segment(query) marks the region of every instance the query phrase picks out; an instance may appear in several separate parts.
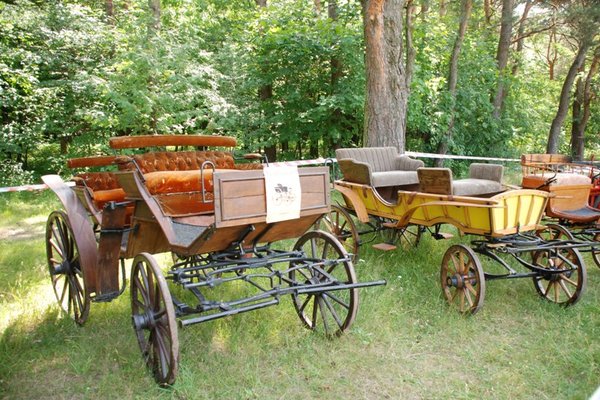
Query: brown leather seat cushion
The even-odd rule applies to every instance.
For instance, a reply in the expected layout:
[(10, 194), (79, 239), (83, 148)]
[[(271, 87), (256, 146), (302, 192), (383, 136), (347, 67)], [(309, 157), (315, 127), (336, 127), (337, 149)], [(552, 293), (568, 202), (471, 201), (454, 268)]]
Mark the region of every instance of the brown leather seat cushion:
[[(132, 156), (136, 163), (144, 174), (160, 171), (172, 171), (199, 170), (205, 161), (211, 161), (217, 169), (234, 169), (234, 159), (230, 152), (214, 151), (177, 151), (175, 152), (153, 152)], [(131, 169), (131, 165), (126, 167)]]
[(159, 194), (190, 192), (202, 191), (202, 186), (200, 180), (202, 174), (204, 182), (204, 191), (213, 193), (213, 173), (212, 169), (204, 169), (201, 175), (200, 170), (176, 171), (162, 171), (152, 172), (144, 174), (146, 186), (149, 192), (154, 195)]

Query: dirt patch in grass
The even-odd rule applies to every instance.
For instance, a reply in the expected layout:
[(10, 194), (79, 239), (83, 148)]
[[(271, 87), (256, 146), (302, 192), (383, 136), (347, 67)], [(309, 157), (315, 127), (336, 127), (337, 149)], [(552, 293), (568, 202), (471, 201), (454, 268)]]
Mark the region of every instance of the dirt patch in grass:
[(16, 226), (0, 227), (0, 240), (4, 240), (7, 239), (16, 241), (29, 240), (35, 238), (39, 238), (43, 236), (45, 229), (46, 216), (36, 216), (36, 217), (28, 218), (23, 220)]

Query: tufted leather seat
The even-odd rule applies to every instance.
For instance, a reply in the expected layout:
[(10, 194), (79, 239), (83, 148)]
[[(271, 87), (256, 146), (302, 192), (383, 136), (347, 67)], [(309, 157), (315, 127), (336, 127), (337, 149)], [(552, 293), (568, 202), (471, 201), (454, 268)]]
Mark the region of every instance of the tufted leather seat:
[[(202, 151), (151, 152), (137, 155), (131, 157), (140, 170), (144, 174), (145, 184), (149, 192), (158, 201), (166, 215), (176, 216), (209, 213), (214, 212), (212, 168), (206, 165), (201, 174), (202, 165), (209, 160), (218, 170), (257, 169), (262, 168), (262, 164), (255, 163), (235, 164), (232, 154), (228, 152), (207, 150), (209, 151)], [(120, 163), (120, 169), (130, 170), (135, 168), (134, 163)], [(204, 183), (200, 181), (201, 175)]]
[(112, 172), (89, 172), (76, 175), (77, 178), (81, 178), (76, 180), (78, 186), (83, 186), (83, 181), (88, 189), (96, 207), (101, 210), (108, 201), (124, 201), (125, 197), (125, 192), (120, 186), (116, 177)]
[(176, 171), (199, 170), (205, 161), (210, 161), (219, 169), (234, 169), (235, 167), (233, 156), (229, 152), (215, 151), (180, 151), (176, 152), (152, 152), (133, 156), (133, 158), (143, 173), (162, 171)]

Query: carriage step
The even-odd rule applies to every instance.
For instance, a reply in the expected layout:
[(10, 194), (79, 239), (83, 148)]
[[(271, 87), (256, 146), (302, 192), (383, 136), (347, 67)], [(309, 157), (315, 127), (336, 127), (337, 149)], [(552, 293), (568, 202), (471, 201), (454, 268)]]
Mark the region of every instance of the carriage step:
[(454, 237), (454, 235), (450, 233), (442, 232), (440, 232), (433, 234), (433, 236), (436, 240), (441, 240), (450, 239)]
[(377, 243), (379, 244), (374, 244), (372, 247), (378, 250), (387, 251), (391, 251), (396, 249), (397, 247), (397, 246), (387, 243)]
[(382, 226), (386, 228), (397, 228), (397, 222), (384, 222), (386, 223), (382, 223)]

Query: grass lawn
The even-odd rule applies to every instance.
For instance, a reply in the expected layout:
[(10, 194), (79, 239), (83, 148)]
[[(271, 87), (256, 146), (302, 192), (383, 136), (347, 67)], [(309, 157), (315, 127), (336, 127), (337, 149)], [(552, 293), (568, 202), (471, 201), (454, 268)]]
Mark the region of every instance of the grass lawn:
[[(579, 303), (567, 309), (541, 300), (529, 279), (488, 281), (484, 308), (474, 317), (462, 317), (449, 308), (442, 297), (438, 279), (441, 257), (451, 243), (468, 242), (468, 236), (439, 242), (426, 235), (417, 249), (380, 252), (363, 245), (361, 256), (355, 267), (360, 281), (386, 279), (388, 286), (361, 289), (358, 317), (348, 334), (334, 341), (304, 329), (288, 297), (279, 306), (179, 329), (181, 361), (177, 381), (172, 389), (159, 388), (144, 365), (130, 322), (129, 290), (111, 303), (92, 303), (88, 322), (81, 328), (60, 312), (52, 291), (46, 265), (44, 237), (45, 222), (50, 210), (60, 207), (51, 192), (2, 194), (0, 198), (0, 398), (13, 399), (55, 398), (96, 399), (119, 398), (238, 399), (587, 399), (600, 384), (600, 269), (588, 259), (588, 289)], [(168, 255), (160, 258), (167, 269)], [(483, 261), (484, 270), (494, 266)]]

